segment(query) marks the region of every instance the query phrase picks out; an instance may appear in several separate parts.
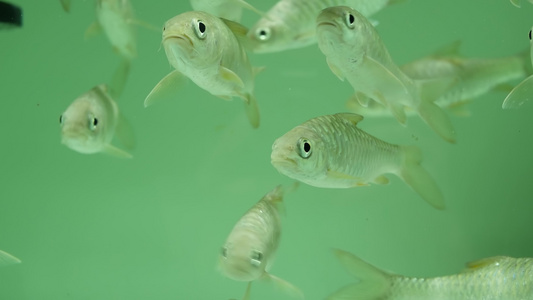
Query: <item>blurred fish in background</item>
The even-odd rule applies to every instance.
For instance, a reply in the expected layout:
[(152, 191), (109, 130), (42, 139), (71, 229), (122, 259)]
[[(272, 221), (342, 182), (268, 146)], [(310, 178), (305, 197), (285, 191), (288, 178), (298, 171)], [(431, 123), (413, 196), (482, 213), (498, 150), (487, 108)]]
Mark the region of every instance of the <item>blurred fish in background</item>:
[(0, 29), (11, 29), (15, 28), (22, 27), (22, 19), (23, 17), (21, 8), (17, 6), (4, 1), (0, 1)]
[(264, 15), (264, 13), (260, 11), (253, 6), (247, 2), (243, 0), (190, 0), (190, 3), (193, 9), (193, 10), (206, 12), (215, 16), (236, 22), (240, 22), (242, 17), (242, 12), (243, 8), (250, 10), (260, 15)]

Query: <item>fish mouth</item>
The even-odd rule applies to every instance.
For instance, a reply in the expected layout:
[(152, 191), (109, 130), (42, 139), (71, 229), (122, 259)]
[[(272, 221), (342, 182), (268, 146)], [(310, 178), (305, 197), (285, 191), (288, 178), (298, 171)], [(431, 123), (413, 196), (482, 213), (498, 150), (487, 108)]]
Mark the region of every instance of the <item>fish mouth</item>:
[(322, 21), (317, 23), (317, 28), (320, 27), (332, 27), (336, 28), (337, 26), (337, 24), (333, 22), (329, 21)]
[(293, 167), (297, 165), (296, 161), (287, 157), (283, 158), (281, 157), (272, 157), (271, 160), (271, 164), (277, 169), (283, 168), (284, 169)]
[(163, 38), (163, 43), (167, 41), (168, 40), (175, 40), (179, 43), (181, 44), (181, 43), (185, 42), (191, 46), (192, 47), (194, 47), (193, 41), (186, 35), (168, 35)]

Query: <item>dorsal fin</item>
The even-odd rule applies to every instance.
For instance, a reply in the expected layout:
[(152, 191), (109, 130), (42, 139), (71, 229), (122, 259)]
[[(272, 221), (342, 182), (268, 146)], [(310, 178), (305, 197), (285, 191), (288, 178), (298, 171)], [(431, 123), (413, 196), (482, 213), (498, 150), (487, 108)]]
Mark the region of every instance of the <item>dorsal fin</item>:
[(356, 125), (363, 120), (363, 116), (353, 113), (339, 113), (335, 115), (338, 116), (344, 119), (349, 121), (354, 125)]

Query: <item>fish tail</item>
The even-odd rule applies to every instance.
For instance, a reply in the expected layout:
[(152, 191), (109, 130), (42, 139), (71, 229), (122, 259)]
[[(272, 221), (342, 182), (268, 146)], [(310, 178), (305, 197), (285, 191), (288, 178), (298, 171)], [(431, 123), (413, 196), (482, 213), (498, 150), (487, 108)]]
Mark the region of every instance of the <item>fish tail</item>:
[(404, 153), (404, 160), (400, 170), (399, 176), (416, 192), (427, 202), (434, 207), (438, 209), (444, 209), (445, 205), (443, 196), (437, 184), (430, 175), (420, 164), (422, 160), (422, 154), (419, 148), (415, 146), (401, 146)]
[(357, 278), (359, 282), (343, 287), (334, 293), (327, 298), (329, 300), (353, 299), (366, 300), (383, 300), (387, 299), (391, 283), (391, 275), (366, 262), (354, 255), (348, 252), (335, 248), (334, 253), (337, 258), (350, 274)]
[(245, 104), (245, 110), (249, 121), (253, 128), (258, 128), (260, 123), (260, 117), (259, 108), (257, 102), (255, 98), (252, 94), (248, 94), (246, 97)]

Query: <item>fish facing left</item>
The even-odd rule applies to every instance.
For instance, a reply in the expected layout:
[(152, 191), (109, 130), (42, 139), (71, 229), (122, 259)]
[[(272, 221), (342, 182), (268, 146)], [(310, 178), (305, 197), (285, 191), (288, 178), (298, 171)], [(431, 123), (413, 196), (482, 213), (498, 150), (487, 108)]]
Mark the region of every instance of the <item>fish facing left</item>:
[(238, 36), (245, 37), (246, 29), (240, 24), (219, 18), (207, 13), (198, 11), (192, 11), (180, 14), (167, 21), (163, 29), (162, 41), (169, 63), (176, 69), (162, 79), (152, 90), (145, 100), (145, 106), (151, 105), (159, 97), (179, 82), (182, 82), (184, 76), (206, 91), (217, 97), (227, 100), (237, 97), (243, 100), (245, 104), (245, 108), (250, 124), (256, 129), (259, 125), (259, 109), (254, 96), (254, 79), (256, 71), (252, 68), (245, 50), (238, 40)]
[(309, 120), (291, 130), (276, 140), (272, 146), (271, 163), (282, 174), (315, 187), (330, 188), (349, 188), (366, 185), (373, 183), (385, 184), (390, 181), (384, 175), (390, 173), (395, 174), (403, 180), (426, 201), (438, 210), (444, 208), (444, 199), (438, 186), (425, 169), (421, 166), (422, 156), (419, 148), (415, 146), (402, 146), (388, 143), (368, 134), (356, 126), (363, 118), (359, 115), (348, 113), (338, 113), (340, 114), (322, 116)]
[(283, 195), (282, 187), (278, 186), (267, 194), (246, 212), (235, 225), (226, 240), (219, 256), (218, 267), (221, 272), (227, 277), (237, 281), (245, 281), (249, 282), (245, 296), (245, 298), (249, 297), (250, 282), (261, 279), (273, 281), (277, 285), (291, 294), (303, 298), (301, 291), (289, 283), (273, 275), (268, 272), (273, 262), (275, 253), (279, 244), (281, 233), (280, 206), (282, 205)]
[(73, 101), (70, 105), (60, 117), (61, 133), (61, 142), (71, 149), (84, 154), (105, 153), (124, 158), (132, 158), (131, 154), (112, 145), (111, 142), (115, 134), (127, 148), (132, 148), (134, 144), (133, 133), (127, 121), (121, 116), (118, 106), (109, 94), (108, 88), (104, 83), (93, 88)]
[(358, 257), (348, 252), (336, 249), (334, 253), (340, 262), (349, 272), (357, 278), (358, 282), (342, 288), (328, 297), (327, 300), (355, 299), (362, 300), (402, 300), (413, 299), (440, 300), (444, 299), (457, 300), (533, 300), (533, 258), (515, 258), (503, 256), (484, 258), (467, 264), (467, 268), (460, 273), (446, 276), (430, 278), (422, 278), (410, 277), (388, 273), (364, 261)]

